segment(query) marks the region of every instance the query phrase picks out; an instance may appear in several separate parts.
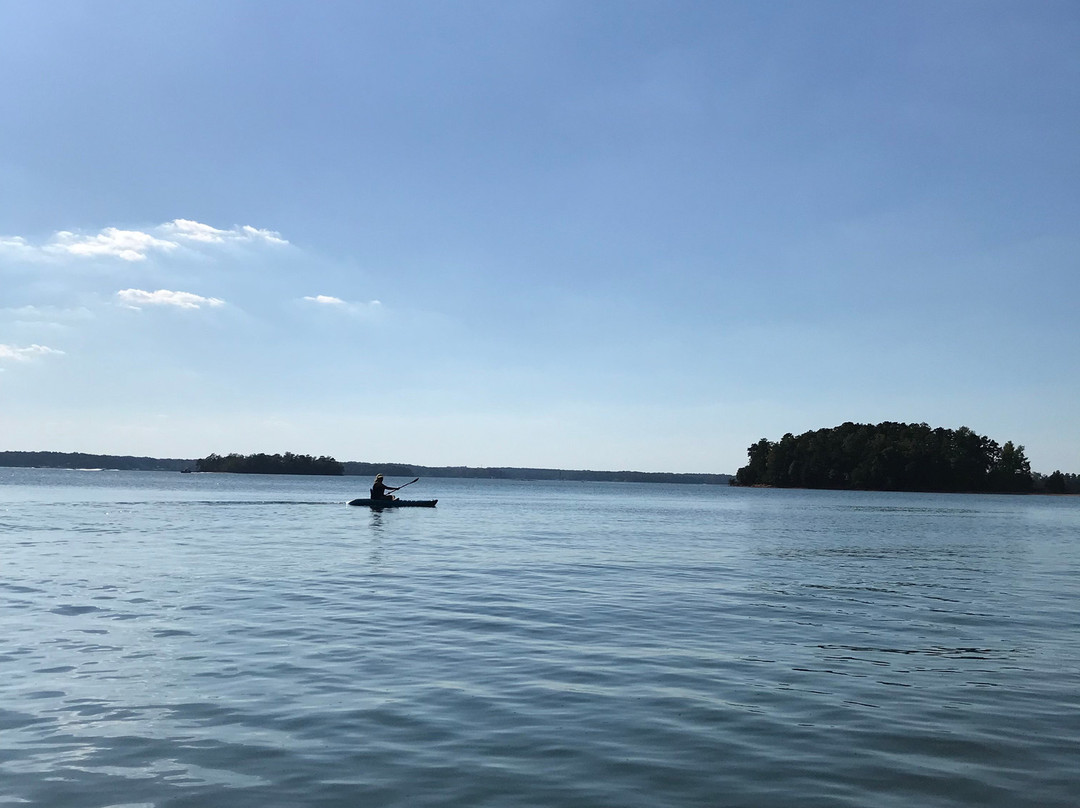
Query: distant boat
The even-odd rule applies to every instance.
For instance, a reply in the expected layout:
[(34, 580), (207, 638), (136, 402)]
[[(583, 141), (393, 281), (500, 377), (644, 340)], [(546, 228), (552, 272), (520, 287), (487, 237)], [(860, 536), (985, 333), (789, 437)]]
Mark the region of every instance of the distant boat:
[(412, 500), (380, 499), (360, 498), (349, 501), (348, 505), (355, 506), (366, 506), (377, 509), (387, 508), (410, 507), (435, 507), (438, 500)]

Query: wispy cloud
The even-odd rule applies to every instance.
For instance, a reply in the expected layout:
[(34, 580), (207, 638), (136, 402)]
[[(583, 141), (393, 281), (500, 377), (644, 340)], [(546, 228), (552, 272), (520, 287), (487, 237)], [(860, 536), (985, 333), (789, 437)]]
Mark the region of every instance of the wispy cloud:
[(9, 360), (21, 362), (31, 361), (49, 355), (63, 355), (63, 351), (36, 344), (32, 344), (25, 347), (20, 347), (12, 345), (0, 344), (0, 361), (5, 360)]
[(30, 246), (23, 237), (13, 236), (0, 236), (0, 250), (8, 250), (12, 251), (30, 249)]
[(210, 243), (247, 242), (245, 243), (262, 242), (275, 245), (288, 245), (288, 241), (284, 239), (277, 232), (245, 225), (226, 230), (218, 229), (206, 224), (184, 219), (176, 219), (160, 226), (159, 230), (177, 240)]
[(91, 311), (87, 307), (65, 308), (53, 306), (23, 305), (25, 306), (0, 308), (0, 317), (7, 316), (29, 320), (50, 319), (87, 319), (93, 316)]
[(302, 302), (327, 309), (339, 311), (343, 313), (357, 315), (371, 315), (381, 310), (382, 305), (379, 300), (374, 300), (364, 303), (349, 302), (337, 297), (326, 295), (303, 296)]
[(69, 307), (25, 305), (18, 307), (0, 308), (0, 324), (12, 327), (53, 328), (66, 328), (72, 325), (94, 319), (94, 313), (87, 307)]
[(318, 305), (342, 307), (347, 305), (344, 300), (336, 297), (324, 295), (317, 295), (315, 296), (305, 296), (302, 300)]
[(288, 241), (275, 232), (246, 225), (222, 229), (188, 219), (177, 219), (145, 230), (131, 230), (108, 227), (94, 234), (59, 231), (48, 241), (39, 245), (34, 245), (21, 236), (0, 236), (0, 255), (6, 254), (25, 259), (38, 258), (54, 258), (72, 256), (79, 258), (113, 258), (129, 262), (145, 261), (152, 253), (168, 253), (187, 247), (191, 248), (208, 245), (243, 244), (289, 245)]
[(37, 259), (47, 258), (47, 255), (42, 248), (36, 247), (29, 243), (25, 238), (18, 236), (6, 236), (0, 235), (0, 270), (10, 267), (16, 267), (20, 264), (32, 263)]
[(162, 289), (152, 292), (136, 289), (127, 289), (117, 292), (117, 297), (126, 305), (132, 308), (140, 309), (146, 306), (170, 306), (185, 309), (199, 309), (205, 307), (217, 307), (225, 305), (225, 301), (217, 298), (205, 297), (187, 292), (166, 290)]

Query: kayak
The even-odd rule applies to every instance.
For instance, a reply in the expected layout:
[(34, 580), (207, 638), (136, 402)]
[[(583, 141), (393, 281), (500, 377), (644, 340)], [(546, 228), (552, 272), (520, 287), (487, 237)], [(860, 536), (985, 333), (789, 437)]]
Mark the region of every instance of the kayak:
[(362, 498), (349, 501), (348, 505), (357, 506), (367, 506), (375, 508), (418, 507), (435, 507), (438, 500), (387, 500), (379, 499)]

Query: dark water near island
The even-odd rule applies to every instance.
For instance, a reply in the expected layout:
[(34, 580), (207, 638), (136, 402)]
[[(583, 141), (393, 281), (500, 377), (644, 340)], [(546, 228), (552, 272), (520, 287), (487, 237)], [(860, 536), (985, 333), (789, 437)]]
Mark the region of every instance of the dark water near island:
[(148, 806), (879, 806), (1076, 806), (1080, 797), (1080, 498), (769, 491), (690, 486), (425, 480), (407, 490), (440, 506), (378, 513), (342, 504), (365, 491), (367, 479), (0, 469), (0, 805), (142, 808)]

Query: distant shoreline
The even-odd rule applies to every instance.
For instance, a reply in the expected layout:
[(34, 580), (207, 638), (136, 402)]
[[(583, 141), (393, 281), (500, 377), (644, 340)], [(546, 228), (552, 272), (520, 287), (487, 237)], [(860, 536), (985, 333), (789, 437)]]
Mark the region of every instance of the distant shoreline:
[[(519, 480), (547, 480), (728, 485), (733, 475), (697, 473), (577, 470), (516, 467), (473, 467), (461, 466), (433, 467), (396, 463), (373, 463), (357, 461), (343, 461), (344, 476), (371, 476), (380, 472), (389, 477), (407, 476)], [(0, 467), (19, 468), (93, 469), (147, 471), (196, 471), (196, 459), (161, 458), (77, 453), (0, 451)]]

